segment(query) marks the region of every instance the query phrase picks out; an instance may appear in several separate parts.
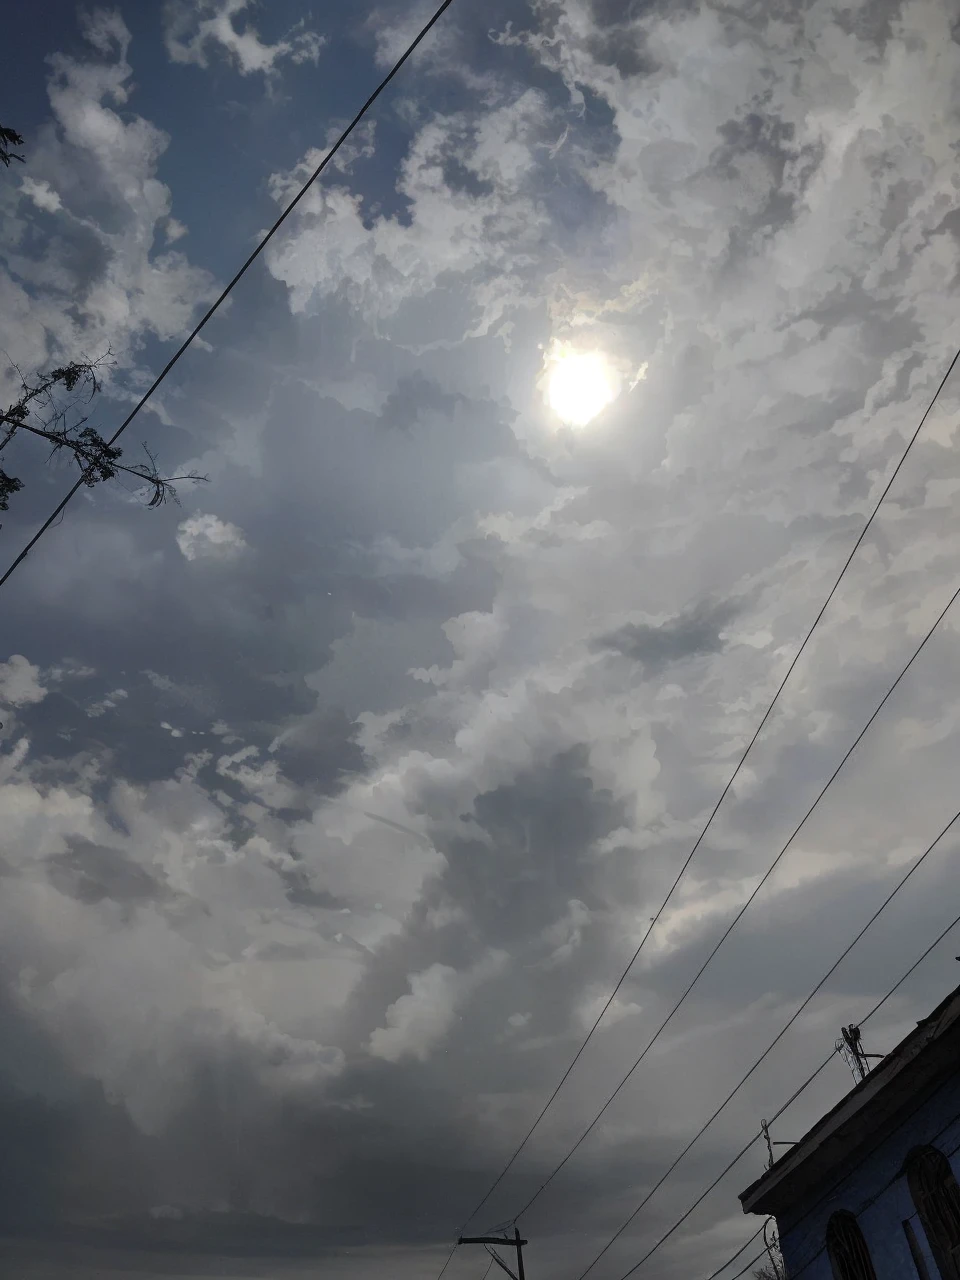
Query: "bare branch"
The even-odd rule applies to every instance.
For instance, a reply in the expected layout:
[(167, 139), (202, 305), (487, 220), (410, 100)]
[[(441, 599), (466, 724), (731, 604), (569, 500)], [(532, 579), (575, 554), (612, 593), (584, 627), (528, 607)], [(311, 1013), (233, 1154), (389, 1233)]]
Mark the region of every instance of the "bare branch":
[[(156, 458), (144, 443), (147, 462), (129, 465), (120, 462), (122, 450), (110, 444), (81, 416), (71, 421), (71, 416), (81, 401), (89, 402), (100, 389), (98, 370), (110, 356), (110, 351), (93, 361), (77, 361), (54, 369), (29, 382), (14, 364), (22, 389), (21, 398), (0, 416), (0, 422), (6, 429), (0, 441), (1, 452), (20, 430), (48, 441), (52, 446), (50, 458), (64, 449), (69, 451), (80, 469), (82, 482), (88, 487), (117, 478), (120, 473), (131, 475), (149, 488), (148, 507), (155, 508), (169, 500), (179, 504), (174, 482), (207, 480), (206, 476), (190, 473), (167, 477), (160, 473)], [(20, 480), (0, 470), (0, 510), (8, 509), (9, 497), (23, 487)], [(65, 405), (55, 394), (62, 387), (70, 397)], [(29, 421), (30, 417), (42, 412), (41, 425)]]
[(0, 162), (8, 169), (12, 159), (24, 163), (24, 157), (11, 151), (11, 147), (24, 145), (24, 138), (12, 129), (0, 125)]

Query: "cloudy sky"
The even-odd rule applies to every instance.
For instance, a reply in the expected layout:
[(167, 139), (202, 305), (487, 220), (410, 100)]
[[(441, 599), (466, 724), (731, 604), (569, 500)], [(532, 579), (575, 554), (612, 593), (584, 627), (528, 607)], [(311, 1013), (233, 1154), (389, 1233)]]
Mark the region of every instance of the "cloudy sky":
[[(24, 1276), (310, 1275), (427, 1277), (542, 1105), (654, 916), (960, 342), (960, 33), (950, 0), (458, 0), (123, 439), (131, 463), (145, 441), (165, 467), (208, 475), (160, 510), (145, 510), (130, 482), (83, 491), (8, 583), (0, 600), (0, 1254)], [(111, 351), (102, 394), (84, 411), (109, 435), (432, 9), (416, 0), (355, 4), (180, 0), (88, 8), (54, 0), (18, 8), (1, 122), (23, 134), (25, 163), (0, 171), (0, 339), (4, 404), (16, 399), (16, 375)], [(958, 809), (960, 617), (949, 615), (755, 903), (613, 1107), (527, 1216), (528, 1275), (573, 1280), (775, 1034), (907, 867)], [(473, 1226), (511, 1217), (566, 1152), (658, 1026), (959, 583), (959, 376), (946, 390), (679, 890), (549, 1115)], [(637, 1259), (956, 913), (960, 840), (945, 839), (746, 1087), (591, 1274), (615, 1280)], [(763, 1168), (755, 1148), (638, 1276), (706, 1277), (754, 1231), (735, 1197)], [(69, 465), (25, 438), (8, 447), (3, 466), (24, 480), (0, 527), (3, 568), (72, 483)], [(949, 937), (864, 1032), (872, 1052), (888, 1049), (958, 981)], [(794, 1139), (853, 1083), (839, 1058), (778, 1123)], [(481, 1280), (485, 1258), (463, 1249), (446, 1275)]]

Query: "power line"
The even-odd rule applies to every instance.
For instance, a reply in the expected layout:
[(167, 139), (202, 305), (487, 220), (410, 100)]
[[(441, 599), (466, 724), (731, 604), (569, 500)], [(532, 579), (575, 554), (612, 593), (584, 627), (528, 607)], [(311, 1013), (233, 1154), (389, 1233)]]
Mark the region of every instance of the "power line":
[(893, 485), (938, 398), (960, 357), (959, 348), (954, 356), (845, 561), (827, 596), (778, 686), (774, 696), (721, 793), (668, 893), (587, 1034), (545, 1104), (495, 1180), (465, 1221), (465, 1227), (476, 1216), (502, 1181), (526, 1146), (569, 1077), (640, 955), (645, 944), (671, 899), (757, 740), (779, 700), (782, 692), (832, 600), (885, 499)]
[(960, 595), (959, 585), (895, 680), (877, 706), (769, 867), (708, 955), (695, 975), (629, 1069), (573, 1145), (519, 1212), (517, 1218), (522, 1217), (550, 1184), (591, 1132), (627, 1083), (682, 1005), (721, 947), (728, 938), (778, 866), (807, 822), (890, 698), (923, 650), (942, 620)]
[[(513, 1225), (513, 1220), (506, 1220), (486, 1230), (483, 1234), (491, 1236)], [(459, 1237), (449, 1252), (439, 1274), (439, 1278), (443, 1276), (454, 1256), (459, 1245)], [(484, 1275), (484, 1280), (494, 1261), (491, 1256), (491, 1260)]]
[[(739, 1280), (744, 1275), (763, 1258), (766, 1253), (766, 1248), (759, 1253), (738, 1272), (728, 1280)], [(709, 1280), (713, 1280), (712, 1276)], [(755, 1239), (756, 1237), (751, 1238)]]
[[(794, 1016), (724, 1102), (684, 1150), (664, 1176), (580, 1276), (581, 1280), (645, 1205), (679, 1161), (706, 1130), (766, 1056), (809, 1001), (809, 996)], [(759, 1139), (759, 1135), (754, 1135), (694, 1202), (643, 1257), (620, 1278), (625, 1280), (647, 1261), (694, 1211)], [(959, 914), (936, 937), (882, 998), (860, 1021), (861, 1026), (875, 1015), (948, 934), (960, 924)], [(960, 817), (959, 811), (911, 868), (824, 978), (814, 990), (814, 994), (879, 915), (909, 877)], [(771, 1123), (779, 1118), (836, 1057), (834, 1050), (774, 1114)]]
[[(113, 445), (131, 423), (255, 261), (306, 194), (379, 97), (454, 0), (443, 1), (361, 107), (299, 191), (285, 208), (189, 335), (163, 368), (108, 442), (108, 447)], [(61, 514), (67, 505), (83, 485), (83, 480), (78, 480), (0, 578), (0, 588)]]
[[(735, 1252), (730, 1258), (710, 1275), (706, 1280), (715, 1280), (763, 1233), (764, 1226), (761, 1226)], [(753, 1261), (747, 1264), (745, 1271), (762, 1257), (766, 1250), (762, 1250)], [(743, 1271), (736, 1275), (729, 1280), (737, 1280), (737, 1276), (742, 1275)]]
[(438, 1275), (438, 1280), (441, 1280), (456, 1252), (458, 1245), (456, 1241), (450, 1250), (442, 1267)]
[[(909, 869), (844, 950), (756, 1061), (668, 1168), (658, 1181), (577, 1279), (582, 1280), (645, 1206), (693, 1146), (702, 1136), (750, 1078), (855, 946), (893, 899), (903, 886), (960, 818), (959, 810)], [(626, 1275), (630, 1275), (661, 1247), (746, 1152), (759, 1138), (755, 1135), (693, 1204)], [(806, 1087), (824, 1067), (819, 1067), (802, 1088)], [(786, 1107), (782, 1107), (772, 1119), (778, 1119)], [(790, 1101), (798, 1097), (796, 1092)]]
[[(752, 1234), (720, 1267), (716, 1268), (706, 1280), (715, 1280), (734, 1262), (739, 1258), (741, 1254), (763, 1234), (765, 1223)], [(727, 1280), (736, 1280), (763, 1258), (767, 1251), (765, 1247), (739, 1272)]]

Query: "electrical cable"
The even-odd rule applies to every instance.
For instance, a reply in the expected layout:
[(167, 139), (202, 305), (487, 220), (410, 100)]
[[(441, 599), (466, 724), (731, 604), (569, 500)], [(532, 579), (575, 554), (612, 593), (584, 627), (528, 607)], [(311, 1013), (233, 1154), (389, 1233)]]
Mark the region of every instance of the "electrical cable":
[(645, 944), (671, 899), (711, 825), (719, 809), (739, 775), (748, 756), (775, 708), (788, 681), (817, 628), (909, 454), (960, 357), (958, 348), (846, 559), (827, 596), (779, 684), (772, 699), (678, 873), (674, 882), (609, 996), (547, 1101), (493, 1183), (465, 1221), (460, 1233), (487, 1202), (522, 1152), (566, 1082), (623, 985)]
[[(265, 234), (256, 247), (170, 359), (107, 443), (110, 448), (125, 431), (232, 291), (306, 194), (379, 97), (454, 0), (444, 0), (428, 20), (343, 131), (304, 184)], [(74, 485), (0, 578), (0, 588), (61, 514), (84, 483), (81, 478)]]
[[(750, 1078), (828, 980), (905, 884), (960, 818), (959, 810), (908, 870), (797, 1009), (756, 1061), (673, 1162), (600, 1252), (577, 1279), (582, 1280), (645, 1206), (693, 1146), (702, 1136)], [(759, 1139), (756, 1135), (733, 1159), (715, 1180), (636, 1265), (629, 1274), (649, 1258), (698, 1206), (753, 1144)], [(778, 1119), (785, 1108), (781, 1108), (772, 1119)], [(790, 1101), (794, 1101), (798, 1094), (794, 1094)]]
[(778, 866), (809, 819), (886, 704), (923, 650), (945, 616), (960, 595), (959, 585), (877, 706), (769, 867), (708, 955), (695, 975), (651, 1038), (594, 1117), (564, 1156), (516, 1215), (518, 1220), (527, 1212), (566, 1164), (591, 1132), (627, 1083), (678, 1011), (713, 959), (728, 938)]
[(728, 1280), (739, 1280), (744, 1275), (764, 1257), (766, 1250), (764, 1249), (759, 1253), (738, 1272)]
[[(734, 1166), (761, 1137), (758, 1133), (745, 1145), (697, 1199), (644, 1256), (625, 1273), (621, 1280), (626, 1280), (630, 1276), (651, 1257), (674, 1232), (694, 1211), (713, 1190)], [(860, 1020), (858, 1025), (862, 1026), (879, 1011), (930, 954), (950, 932), (960, 924), (960, 915), (957, 915), (937, 936), (881, 999)], [(833, 1051), (774, 1114), (771, 1119), (771, 1124), (781, 1117), (787, 1109), (833, 1060), (837, 1054)], [(871, 919), (861, 932), (860, 937), (884, 908), (905, 881), (939, 842), (950, 828), (960, 819), (960, 812), (957, 814), (918, 860)], [(643, 1207), (665, 1179), (661, 1179), (661, 1183), (657, 1184), (617, 1233), (594, 1259), (578, 1280), (582, 1279), (630, 1222)], [(737, 1087), (737, 1091), (756, 1068), (776, 1042), (775, 1040)], [(701, 1130), (694, 1142), (700, 1137), (722, 1108), (722, 1106)], [(693, 1143), (691, 1142), (671, 1168), (675, 1166)], [(735, 1095), (731, 1094), (727, 1101)], [(857, 938), (851, 946), (855, 945)]]
[[(736, 1251), (730, 1258), (710, 1275), (706, 1280), (715, 1280), (729, 1266), (763, 1233), (764, 1227), (760, 1226)], [(766, 1250), (763, 1250), (757, 1257), (761, 1257)], [(748, 1263), (748, 1267), (754, 1263)]]
[[(730, 1258), (710, 1275), (706, 1280), (714, 1280), (744, 1252), (748, 1246), (754, 1242), (764, 1231), (762, 1225)], [(766, 1249), (760, 1251), (740, 1272), (736, 1273), (734, 1277), (730, 1277), (729, 1280), (736, 1280), (765, 1255)]]
[(442, 1267), (438, 1275), (438, 1280), (442, 1278), (454, 1256), (458, 1247), (458, 1242), (455, 1242), (450, 1250)]

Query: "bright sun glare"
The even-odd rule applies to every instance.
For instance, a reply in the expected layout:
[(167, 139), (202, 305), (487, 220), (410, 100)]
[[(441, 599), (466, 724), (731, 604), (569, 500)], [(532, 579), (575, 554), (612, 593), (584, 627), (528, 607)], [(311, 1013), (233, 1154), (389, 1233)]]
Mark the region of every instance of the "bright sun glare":
[(576, 427), (584, 427), (615, 399), (619, 390), (618, 381), (602, 355), (596, 352), (558, 354), (552, 361), (547, 384), (547, 397), (549, 405), (565, 424)]

